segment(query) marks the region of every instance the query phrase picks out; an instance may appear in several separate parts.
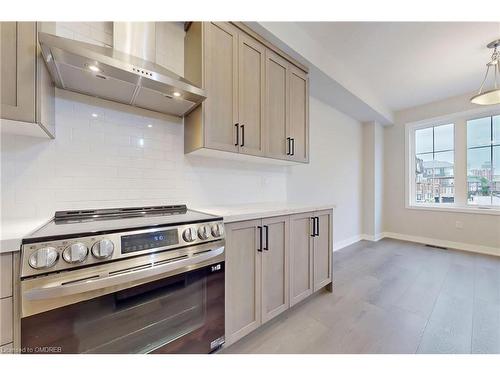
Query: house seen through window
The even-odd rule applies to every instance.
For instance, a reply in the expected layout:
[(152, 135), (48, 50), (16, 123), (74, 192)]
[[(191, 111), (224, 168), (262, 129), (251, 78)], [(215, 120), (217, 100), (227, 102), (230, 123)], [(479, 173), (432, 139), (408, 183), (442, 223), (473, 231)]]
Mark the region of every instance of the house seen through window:
[(467, 191), (468, 195), (467, 199), (469, 204), (481, 206), (500, 206), (500, 116), (491, 116), (467, 121)]
[(454, 203), (455, 198), (454, 175), (454, 123), (420, 129), (416, 129), (415, 135), (415, 203)]

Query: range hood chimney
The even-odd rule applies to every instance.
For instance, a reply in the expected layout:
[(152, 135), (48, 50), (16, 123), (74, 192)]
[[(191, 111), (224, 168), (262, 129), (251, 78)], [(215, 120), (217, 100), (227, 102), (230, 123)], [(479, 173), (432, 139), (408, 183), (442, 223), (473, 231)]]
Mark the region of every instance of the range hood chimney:
[(40, 32), (39, 37), (40, 47), (50, 73), (57, 87), (68, 90), (142, 108), (181, 117), (192, 110), (206, 98), (205, 91), (164, 67), (156, 63), (156, 27), (154, 22), (116, 22), (114, 26), (114, 48), (99, 46)]

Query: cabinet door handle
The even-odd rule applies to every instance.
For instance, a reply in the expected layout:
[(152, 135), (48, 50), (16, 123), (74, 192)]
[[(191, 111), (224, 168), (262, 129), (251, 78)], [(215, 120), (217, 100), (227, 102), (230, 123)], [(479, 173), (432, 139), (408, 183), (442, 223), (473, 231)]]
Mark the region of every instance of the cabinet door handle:
[(311, 237), (315, 237), (315, 226), (316, 220), (315, 222), (315, 217), (311, 217), (310, 219), (311, 219), (312, 226)]
[(262, 249), (268, 251), (269, 249), (269, 227), (268, 225), (264, 225), (265, 230), (266, 232), (265, 236), (266, 240), (266, 246)]
[(238, 146), (239, 144), (239, 123), (237, 123), (234, 125), (236, 128), (236, 141), (235, 146)]
[(295, 155), (295, 139), (293, 138), (291, 138), (291, 154), (289, 155), (293, 155), (291, 156)]
[(240, 126), (241, 130), (241, 142), (240, 146), (243, 147), (244, 145), (245, 139), (244, 124), (243, 124)]
[(263, 237), (262, 228), (261, 226), (258, 226), (259, 234), (259, 245), (257, 249), (257, 251), (262, 252), (262, 241)]
[(320, 218), (318, 217), (316, 217), (316, 236), (320, 236)]
[(286, 150), (286, 155), (291, 155), (291, 139), (292, 138), (288, 137), (286, 139), (287, 141), (286, 148), (287, 152)]

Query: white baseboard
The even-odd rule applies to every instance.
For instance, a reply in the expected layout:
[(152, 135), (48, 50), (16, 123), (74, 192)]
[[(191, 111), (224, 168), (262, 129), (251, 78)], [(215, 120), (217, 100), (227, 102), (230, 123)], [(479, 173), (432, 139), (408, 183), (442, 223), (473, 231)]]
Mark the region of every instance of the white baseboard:
[(334, 252), (348, 246), (357, 242), (358, 242), (363, 239), (363, 235), (357, 235), (341, 241), (334, 241), (334, 245), (333, 250)]
[(443, 240), (426, 237), (416, 236), (392, 232), (383, 232), (376, 235), (360, 234), (334, 244), (334, 252), (361, 240), (375, 241), (374, 242), (384, 238), (389, 238), (412, 242), (425, 244), (460, 250), (491, 255), (500, 256), (500, 248), (491, 247), (487, 246)]
[(413, 242), (431, 245), (472, 252), (485, 254), (492, 255), (500, 256), (500, 248), (472, 244), (431, 238), (418, 236), (414, 236), (405, 234), (390, 232), (384, 232), (382, 237), (396, 239)]

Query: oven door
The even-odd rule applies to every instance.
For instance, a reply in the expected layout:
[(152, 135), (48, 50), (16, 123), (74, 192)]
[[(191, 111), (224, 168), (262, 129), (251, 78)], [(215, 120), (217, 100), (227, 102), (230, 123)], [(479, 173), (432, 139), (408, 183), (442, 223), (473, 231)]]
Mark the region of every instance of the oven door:
[[(151, 255), (121, 262), (111, 263), (105, 276), (76, 279), (78, 270), (69, 272), (63, 275), (65, 281), (58, 280), (59, 275), (47, 276), (50, 280), (33, 279), (22, 281), (23, 315), (21, 322), (21, 349), (26, 353), (210, 353), (224, 343), (224, 247), (213, 249), (199, 249), (186, 255), (161, 260), (161, 254), (151, 263)], [(88, 274), (96, 271), (84, 270)], [(137, 265), (130, 268), (132, 262)], [(70, 275), (73, 280), (67, 281)], [(46, 311), (33, 313), (38, 310)]]

